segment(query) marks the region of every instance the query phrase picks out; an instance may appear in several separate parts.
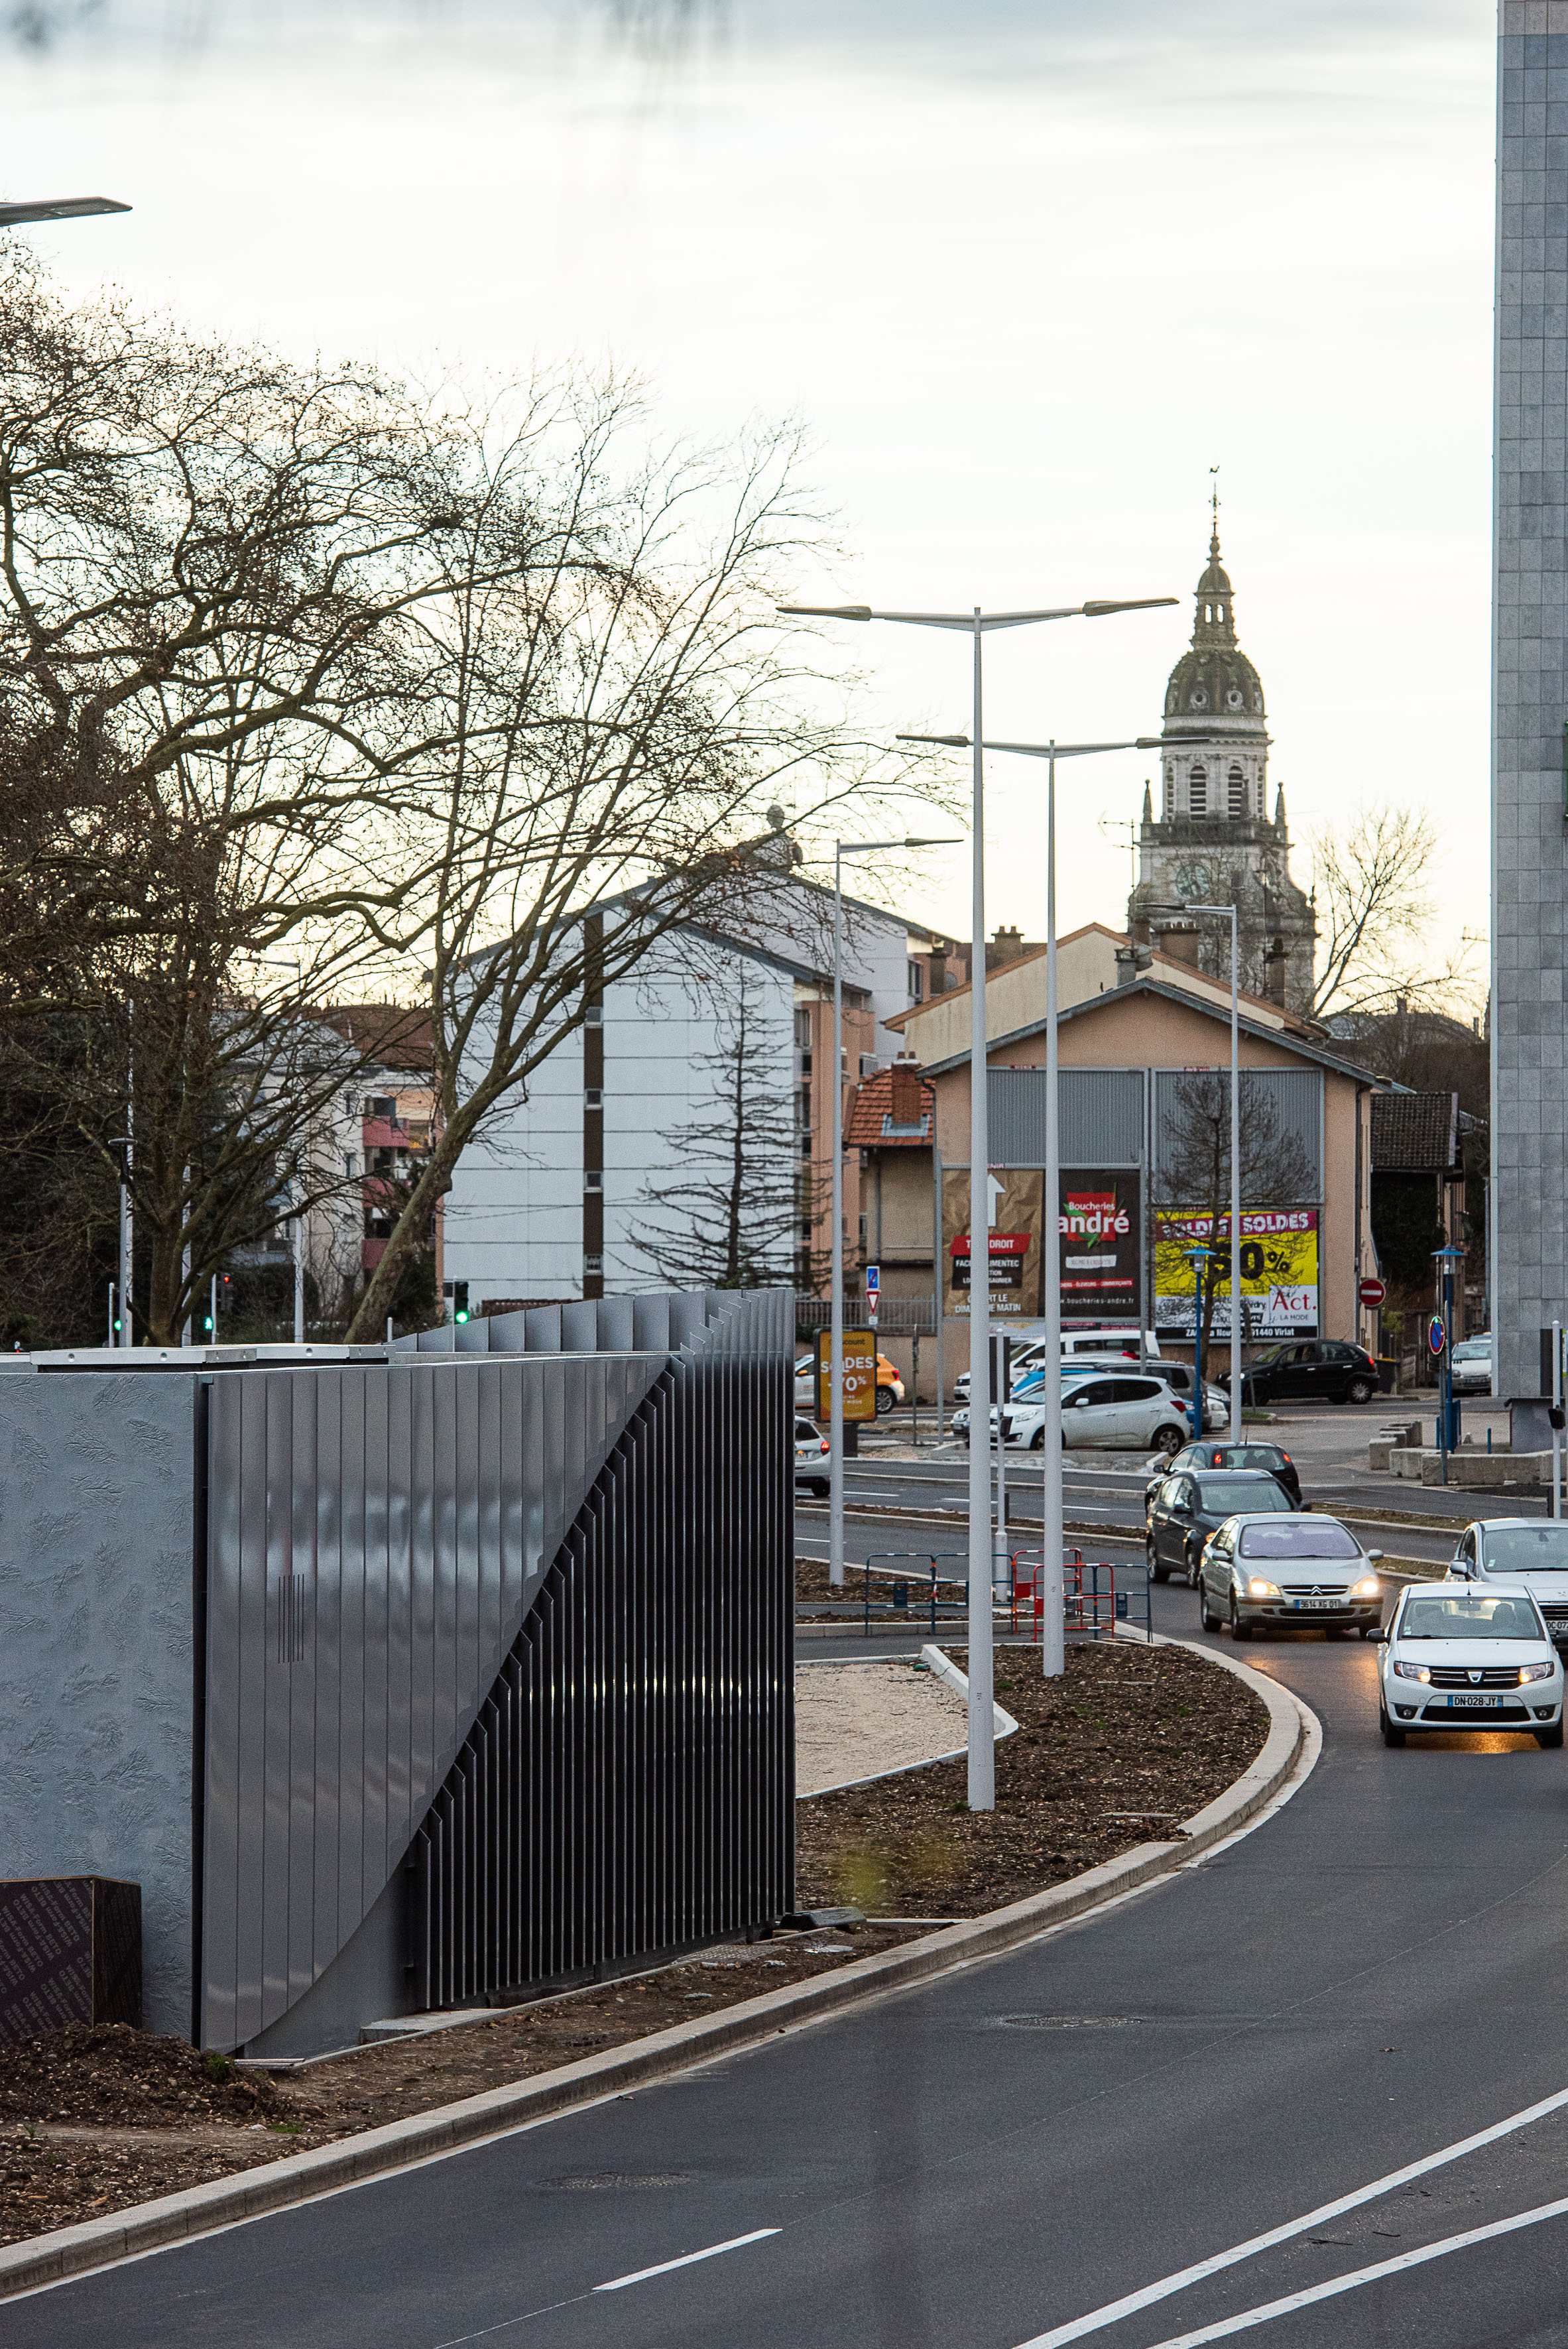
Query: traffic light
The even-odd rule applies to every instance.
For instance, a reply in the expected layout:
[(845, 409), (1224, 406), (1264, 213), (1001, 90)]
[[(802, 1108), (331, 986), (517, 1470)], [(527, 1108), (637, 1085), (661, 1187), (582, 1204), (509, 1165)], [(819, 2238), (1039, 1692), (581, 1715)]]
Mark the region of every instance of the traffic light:
[(470, 1318), (469, 1301), (469, 1286), (467, 1282), (460, 1281), (453, 1283), (453, 1319), (456, 1324), (466, 1324)]

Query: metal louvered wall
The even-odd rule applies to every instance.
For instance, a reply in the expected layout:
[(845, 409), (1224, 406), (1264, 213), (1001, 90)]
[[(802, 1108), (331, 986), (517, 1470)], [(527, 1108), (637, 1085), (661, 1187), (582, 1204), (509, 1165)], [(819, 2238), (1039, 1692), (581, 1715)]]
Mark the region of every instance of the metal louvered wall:
[[(1142, 1070), (1063, 1069), (1059, 1076), (1060, 1147), (1063, 1164), (1096, 1168), (1140, 1165), (1142, 1153), (1145, 1078)], [(1010, 1166), (1042, 1166), (1046, 1157), (1046, 1075), (1043, 1069), (992, 1069), (988, 1073), (988, 1110), (991, 1156), (995, 1163)]]
[(429, 2009), (564, 1979), (737, 1930), (783, 1912), (793, 1899), (793, 1750), (789, 1581), (789, 1422), (776, 1367), (755, 1361), (696, 1361), (675, 1363), (638, 1409), (555, 1560), (459, 1754), (414, 1843), (409, 1943), (416, 2002)]

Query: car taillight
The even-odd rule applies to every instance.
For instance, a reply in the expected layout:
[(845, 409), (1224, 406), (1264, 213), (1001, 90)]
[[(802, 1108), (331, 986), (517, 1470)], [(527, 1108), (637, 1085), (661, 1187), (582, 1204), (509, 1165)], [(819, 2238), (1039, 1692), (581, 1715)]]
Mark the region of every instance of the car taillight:
[(820, 1441), (820, 1453), (826, 1454), (830, 1451), (830, 1439), (824, 1438)]

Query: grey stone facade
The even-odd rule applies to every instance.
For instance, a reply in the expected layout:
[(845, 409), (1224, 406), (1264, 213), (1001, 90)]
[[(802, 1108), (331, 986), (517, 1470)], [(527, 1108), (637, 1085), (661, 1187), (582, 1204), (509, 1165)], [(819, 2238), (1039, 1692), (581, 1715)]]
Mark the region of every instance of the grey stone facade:
[(1568, 1242), (1563, 1197), (1568, 1164), (1568, 1091), (1564, 1088), (1563, 1003), (1568, 942), (1568, 827), (1564, 812), (1564, 725), (1568, 711), (1568, 0), (1502, 0), (1500, 32), (1492, 828), (1493, 1273), (1500, 1394), (1534, 1395), (1540, 1388), (1539, 1329), (1555, 1319), (1568, 1322)]
[(1315, 926), (1313, 905), (1290, 876), (1288, 835), (1283, 793), (1276, 793), (1272, 814), (1268, 803), (1266, 711), (1259, 673), (1237, 644), (1232, 582), (1221, 563), (1217, 512), (1207, 565), (1197, 583), (1193, 638), (1167, 681), (1162, 730), (1160, 812), (1146, 789), (1139, 842), (1139, 878), (1129, 900), (1128, 926), (1135, 946), (1150, 945), (1229, 981), (1229, 932), (1214, 921), (1172, 916), (1171, 906), (1197, 903), (1238, 905), (1241, 985), (1243, 990), (1306, 1012), (1313, 998)]

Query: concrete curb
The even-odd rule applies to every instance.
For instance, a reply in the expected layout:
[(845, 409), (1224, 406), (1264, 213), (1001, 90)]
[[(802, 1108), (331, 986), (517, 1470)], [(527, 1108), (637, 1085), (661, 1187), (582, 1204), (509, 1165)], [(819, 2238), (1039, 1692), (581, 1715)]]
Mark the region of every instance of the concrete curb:
[(1257, 1760), (1225, 1793), (1188, 1821), (1181, 1840), (1145, 1843), (1068, 1882), (874, 1958), (854, 1961), (810, 1983), (794, 1984), (531, 2079), (87, 2222), (0, 2250), (0, 2301), (471, 2147), (591, 2102), (608, 2098), (829, 2018), (856, 2004), (929, 1981), (954, 1966), (1012, 1950), (1168, 1874), (1236, 1831), (1277, 1794), (1297, 1764), (1309, 1716), (1293, 1697), (1248, 1666), (1188, 1642), (1157, 1639), (1156, 1644), (1184, 1645), (1246, 1682), (1269, 1708), (1270, 1731)]

